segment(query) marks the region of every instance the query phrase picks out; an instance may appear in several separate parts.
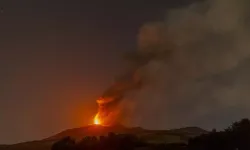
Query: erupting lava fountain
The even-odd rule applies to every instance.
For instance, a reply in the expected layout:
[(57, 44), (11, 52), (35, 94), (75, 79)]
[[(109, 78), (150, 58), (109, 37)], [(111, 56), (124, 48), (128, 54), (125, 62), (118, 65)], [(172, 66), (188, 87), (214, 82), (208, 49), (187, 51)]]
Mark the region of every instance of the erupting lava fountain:
[(97, 113), (94, 118), (94, 124), (97, 125), (101, 125), (101, 121), (99, 117), (99, 114)]

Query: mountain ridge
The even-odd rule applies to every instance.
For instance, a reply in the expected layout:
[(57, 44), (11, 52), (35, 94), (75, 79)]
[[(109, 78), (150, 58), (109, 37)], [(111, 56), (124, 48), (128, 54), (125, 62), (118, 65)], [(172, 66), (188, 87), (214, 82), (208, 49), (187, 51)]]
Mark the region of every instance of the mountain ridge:
[(87, 125), (89, 126), (85, 126), (77, 128), (67, 129), (54, 135), (44, 139), (36, 141), (32, 141), (14, 144), (12, 145), (0, 145), (0, 150), (50, 150), (51, 145), (56, 141), (57, 141), (67, 136), (69, 136), (77, 140), (79, 140), (86, 136), (104, 136), (111, 132), (113, 132), (117, 134), (133, 134), (141, 137), (147, 141), (154, 143), (170, 143), (187, 142), (188, 139), (199, 135), (208, 133), (208, 131), (198, 127), (187, 127), (178, 129), (164, 130), (152, 130), (146, 129), (139, 127), (126, 127), (122, 125), (107, 126), (93, 125)]

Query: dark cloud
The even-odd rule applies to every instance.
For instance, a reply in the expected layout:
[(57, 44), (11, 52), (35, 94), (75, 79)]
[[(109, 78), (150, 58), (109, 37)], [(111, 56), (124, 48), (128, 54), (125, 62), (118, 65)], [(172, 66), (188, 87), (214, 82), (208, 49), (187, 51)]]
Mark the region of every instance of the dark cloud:
[[(120, 110), (128, 102), (128, 109), (135, 111), (129, 118), (131, 124), (155, 128), (173, 128), (190, 125), (198, 125), (208, 128), (231, 121), (230, 117), (225, 118), (227, 111), (229, 116), (238, 116), (232, 118), (238, 118), (248, 104), (247, 99), (249, 98), (248, 89), (248, 78), (241, 78), (242, 74), (247, 74), (246, 69), (240, 69), (243, 62), (249, 58), (250, 53), (248, 19), (248, 2), (244, 0), (239, 1), (235, 0), (225, 1), (227, 0), (207, 0), (209, 1), (196, 2), (184, 7), (170, 10), (167, 14), (166, 20), (162, 21), (148, 23), (141, 27), (138, 37), (138, 53), (128, 55), (132, 63), (132, 68), (123, 75), (130, 78), (121, 78), (105, 92), (103, 101), (109, 108), (109, 103), (117, 102), (115, 109)], [(210, 124), (203, 124), (201, 120), (206, 120), (207, 116), (212, 116), (221, 119), (220, 123), (210, 120)], [(246, 72), (235, 74), (235, 72), (241, 72), (244, 70)], [(151, 124), (149, 120), (155, 120)], [(113, 110), (115, 105), (112, 105)]]
[[(186, 7), (169, 11), (165, 21), (148, 23), (143, 26), (139, 35), (139, 53), (153, 53), (160, 56), (149, 61), (147, 65), (141, 67), (137, 70), (146, 85), (133, 98), (137, 103), (133, 113), (134, 117), (132, 124), (136, 121), (139, 125), (143, 125), (152, 128), (157, 124), (159, 128), (163, 128), (167, 127), (171, 128), (189, 125), (199, 125), (203, 127), (212, 128), (213, 124), (217, 127), (222, 127), (223, 123), (232, 121), (230, 117), (236, 118), (247, 117), (242, 114), (248, 115), (245, 110), (249, 105), (248, 99), (250, 95), (247, 92), (249, 88), (248, 84), (249, 80), (247, 76), (248, 72), (247, 67), (241, 67), (250, 65), (246, 60), (249, 59), (250, 49), (249, 40), (250, 40), (248, 24), (248, 1), (240, 0), (220, 0), (218, 1), (212, 0), (192, 4)], [(146, 120), (155, 120), (152, 124)], [(212, 117), (218, 118), (213, 121)], [(163, 52), (167, 52), (165, 56)], [(210, 116), (208, 120), (207, 116)]]

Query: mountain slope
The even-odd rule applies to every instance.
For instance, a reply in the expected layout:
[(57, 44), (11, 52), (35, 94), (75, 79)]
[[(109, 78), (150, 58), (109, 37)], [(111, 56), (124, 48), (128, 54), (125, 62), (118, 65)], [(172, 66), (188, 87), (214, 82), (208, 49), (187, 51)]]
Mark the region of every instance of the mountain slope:
[(102, 126), (90, 125), (84, 127), (65, 130), (55, 135), (39, 141), (35, 141), (22, 143), (11, 145), (6, 145), (0, 146), (0, 150), (49, 150), (51, 146), (54, 142), (63, 138), (64, 137), (69, 136), (75, 139), (79, 140), (84, 137), (87, 136), (97, 136), (106, 135), (110, 132), (118, 133), (123, 134), (134, 134), (141, 137), (149, 142), (158, 143), (162, 143), (162, 142), (166, 143), (187, 142), (187, 141), (190, 137), (197, 136), (204, 133), (208, 132), (200, 128), (195, 127), (191, 127), (171, 130), (148, 130), (138, 127), (128, 128), (121, 125), (109, 126)]
[(147, 132), (148, 131), (139, 127), (129, 128), (127, 128), (121, 125), (107, 126), (90, 125), (85, 127), (70, 129), (66, 130), (44, 140), (55, 140), (60, 139), (66, 136), (69, 136), (75, 139), (80, 139), (84, 137), (85, 136), (104, 136), (111, 132), (117, 133), (132, 134), (137, 134), (135, 135), (141, 134), (145, 132)]

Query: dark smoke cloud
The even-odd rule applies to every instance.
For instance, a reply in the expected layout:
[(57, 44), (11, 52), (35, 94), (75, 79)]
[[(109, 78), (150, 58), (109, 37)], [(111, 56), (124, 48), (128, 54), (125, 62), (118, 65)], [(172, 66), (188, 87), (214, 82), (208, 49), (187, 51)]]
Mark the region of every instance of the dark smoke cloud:
[[(113, 86), (104, 93), (103, 97), (115, 97), (119, 94), (124, 100), (114, 98), (113, 100), (119, 100), (119, 104), (115, 109), (122, 106), (127, 113), (132, 111), (132, 115), (128, 117), (130, 125), (138, 125), (150, 128), (170, 128), (191, 125), (200, 125), (204, 127), (210, 128), (214, 126), (219, 127), (241, 117), (245, 117), (247, 110), (250, 106), (249, 99), (250, 80), (249, 78), (250, 72), (248, 68), (250, 64), (248, 60), (250, 53), (250, 37), (248, 23), (248, 7), (249, 2), (246, 0), (211, 0), (200, 3), (196, 3), (184, 8), (171, 10), (167, 13), (166, 20), (159, 22), (146, 23), (140, 30), (138, 38), (138, 52), (131, 58), (135, 64), (125, 76), (130, 78), (122, 78)], [(133, 89), (139, 89), (135, 92), (129, 92)]]
[[(249, 57), (250, 40), (248, 24), (247, 8), (248, 1), (240, 0), (215, 0), (193, 4), (185, 8), (177, 9), (169, 11), (165, 21), (161, 22), (145, 24), (140, 30), (139, 39), (139, 49), (140, 53), (154, 53), (160, 55), (157, 59), (153, 59), (145, 66), (139, 69), (144, 80), (146, 80), (147, 84), (133, 99), (137, 99), (137, 104), (134, 110), (134, 118), (132, 122), (149, 127), (169, 128), (190, 125), (199, 125), (210, 128), (214, 125), (219, 127), (241, 117), (244, 117), (245, 111), (249, 105), (247, 98), (250, 97), (247, 91), (249, 88), (248, 84), (241, 84), (250, 80), (246, 77), (243, 79), (239, 80), (243, 74), (249, 74), (247, 70), (242, 69), (241, 73), (236, 73)], [(165, 51), (167, 55), (162, 55)], [(154, 120), (152, 123), (148, 120)], [(207, 118), (206, 124), (204, 123)]]

